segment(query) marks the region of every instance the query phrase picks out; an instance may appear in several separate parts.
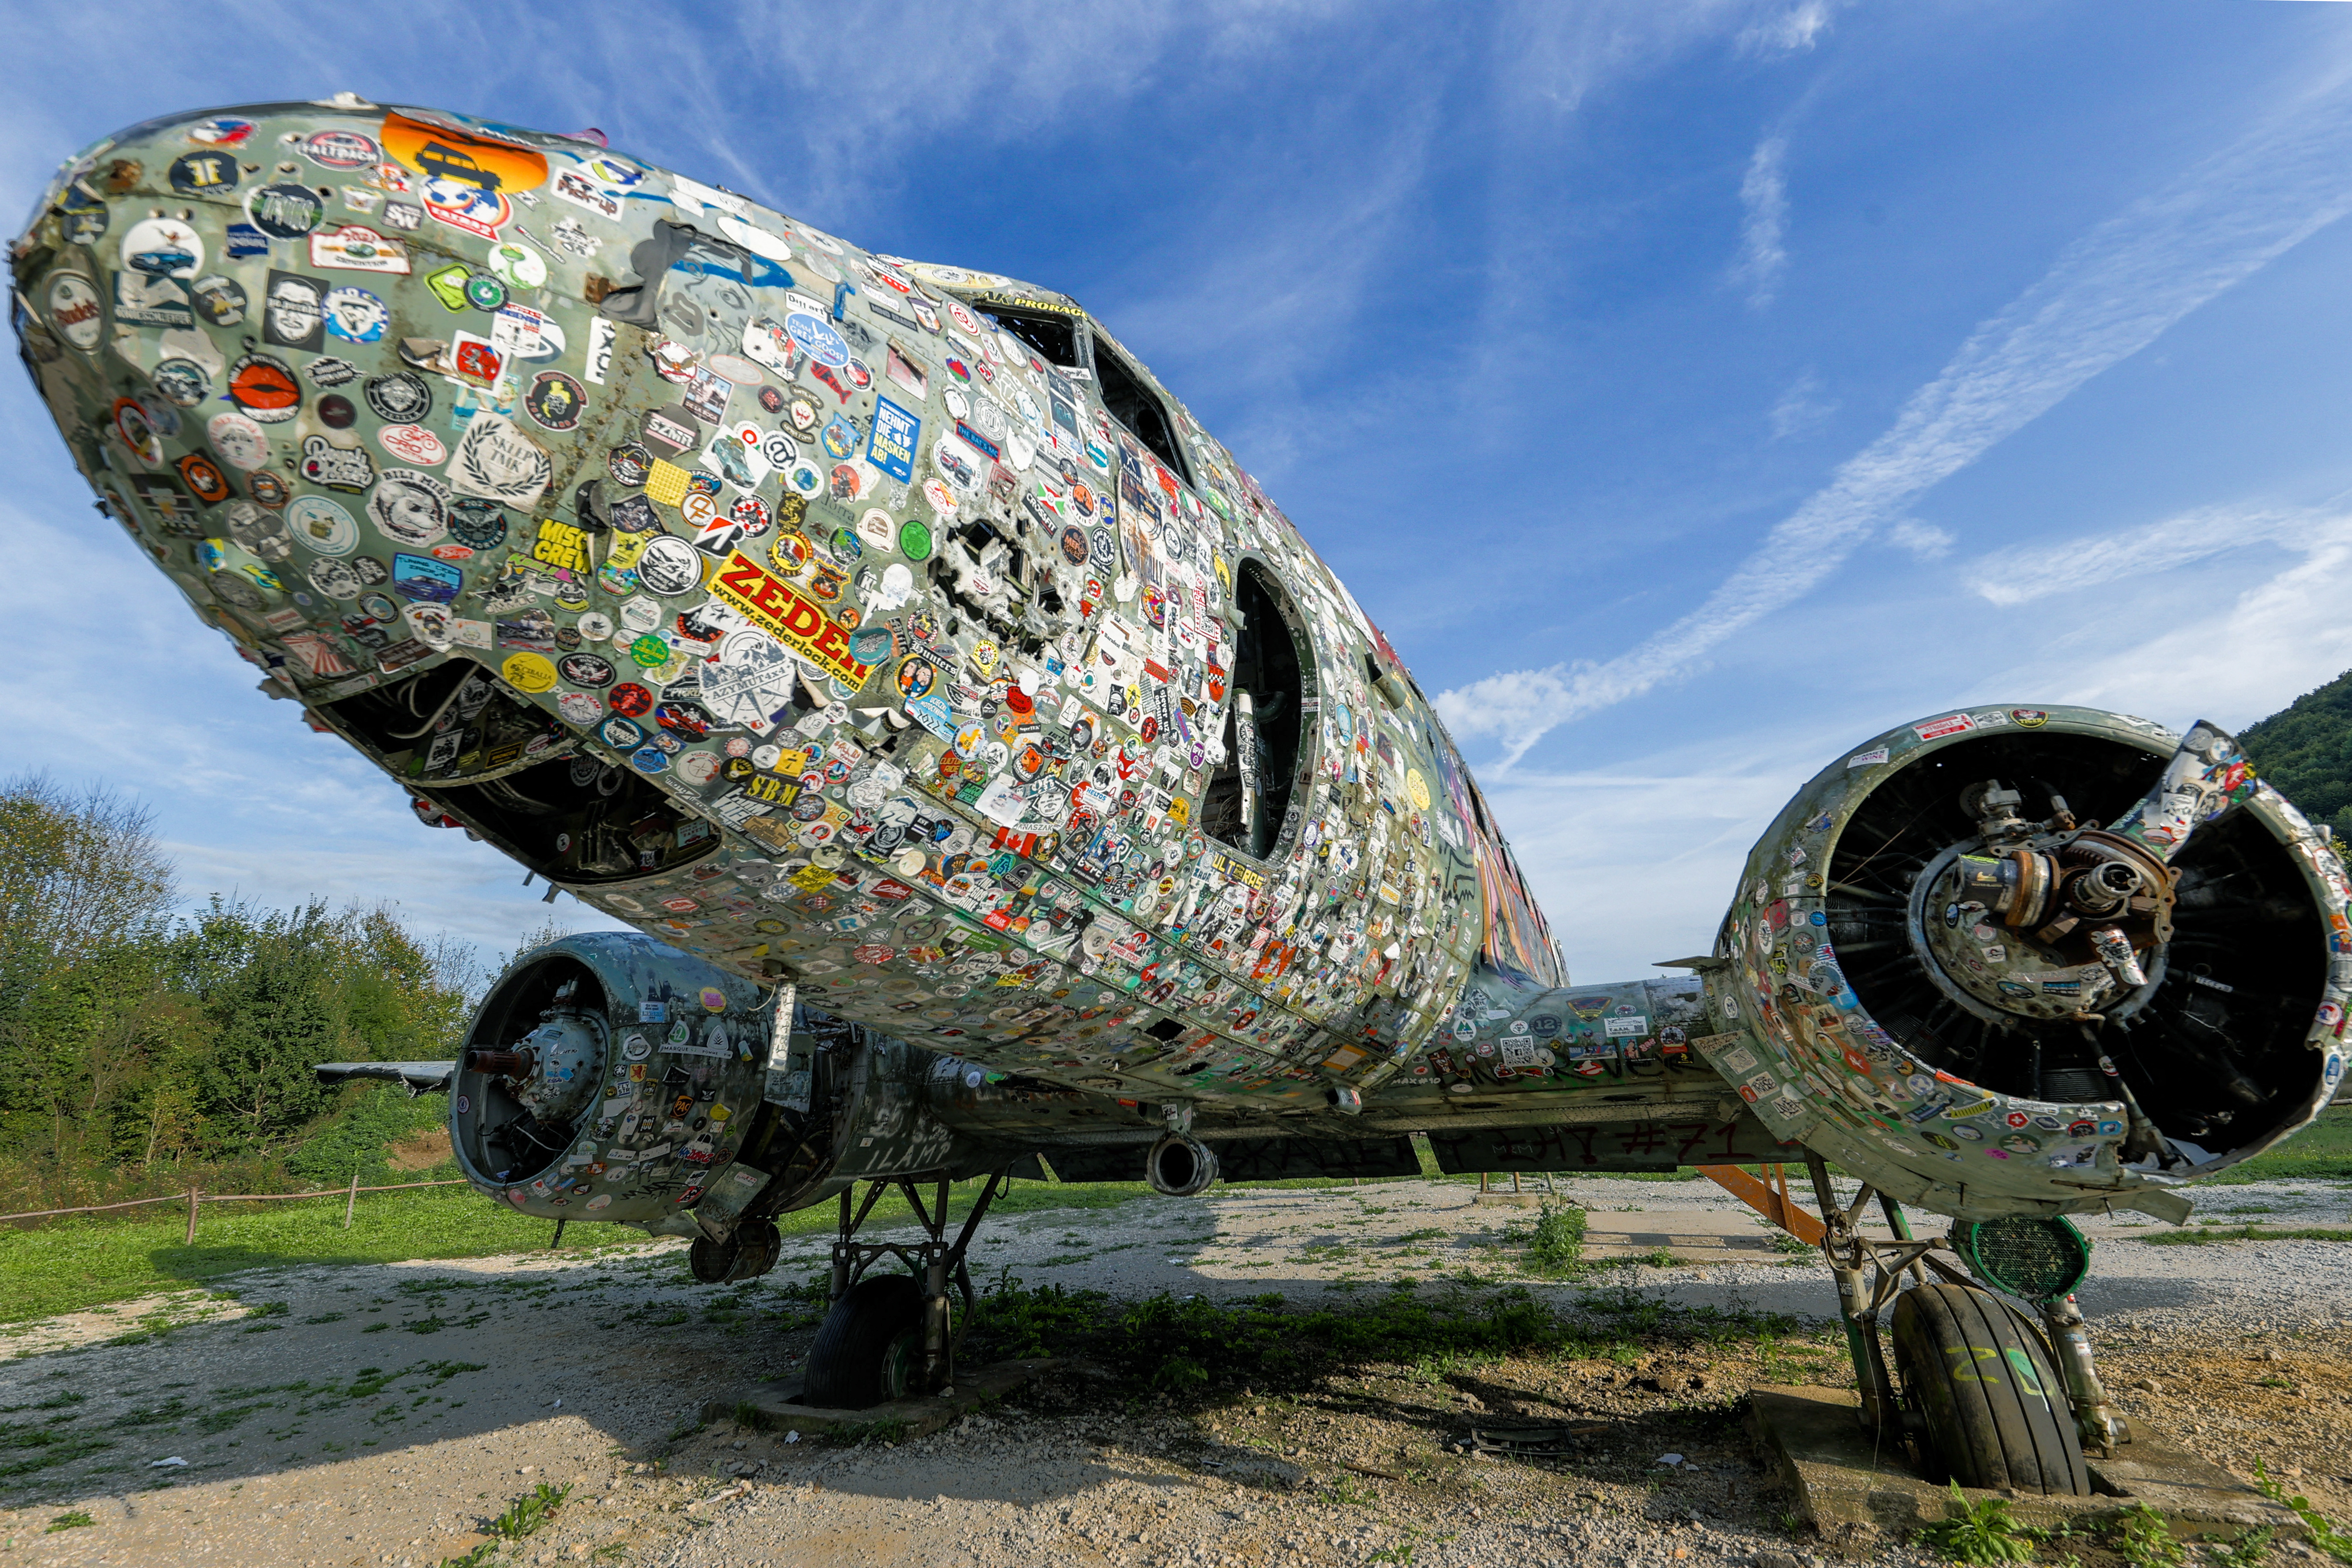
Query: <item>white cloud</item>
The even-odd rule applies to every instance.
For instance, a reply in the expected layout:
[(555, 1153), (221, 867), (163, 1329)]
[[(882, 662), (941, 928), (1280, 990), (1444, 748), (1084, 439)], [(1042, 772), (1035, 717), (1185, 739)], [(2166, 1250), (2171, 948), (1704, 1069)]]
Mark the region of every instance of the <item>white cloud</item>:
[(1827, 30), (1838, 5), (1836, 0), (1798, 0), (1785, 9), (1755, 23), (1742, 32), (1738, 41), (1745, 50), (1761, 55), (1797, 53), (1811, 49)]
[(1909, 552), (1925, 562), (1937, 560), (1949, 553), (1956, 541), (1948, 531), (1917, 519), (1903, 519), (1892, 525), (1887, 531), (1888, 542)]
[(1747, 287), (1749, 305), (1759, 310), (1770, 303), (1788, 262), (1785, 242), (1788, 209), (1785, 177), (1786, 137), (1765, 138), (1755, 149), (1738, 191), (1744, 212), (1740, 257), (1732, 270), (1733, 279)]
[(1841, 405), (1837, 399), (1824, 396), (1825, 389), (1816, 372), (1809, 368), (1780, 395), (1767, 415), (1775, 439), (1786, 439), (1809, 430), (1836, 413)]
[(1891, 428), (1837, 470), (1831, 482), (1798, 507), (1696, 610), (1613, 658), (1497, 674), (1439, 696), (1438, 706), (1457, 736), (1494, 735), (1504, 742), (1503, 765), (1511, 767), (1556, 725), (1640, 695), (1698, 668), (1727, 638), (1812, 590), (1896, 510), (2062, 400), (2088, 379), (2150, 342), (2177, 321), (2352, 208), (2352, 97), (2339, 70), (2312, 93), (2073, 243), (2042, 279), (1978, 328), (1939, 375), (1910, 397)]
[(2351, 521), (2330, 509), (2291, 508), (2262, 503), (2242, 503), (2192, 510), (2146, 526), (2073, 541), (2040, 542), (1991, 553), (1969, 565), (1965, 580), (1971, 590), (1996, 605), (2015, 605), (2129, 578), (2153, 575), (2254, 544), (2272, 543), (2308, 550), (2332, 538)]

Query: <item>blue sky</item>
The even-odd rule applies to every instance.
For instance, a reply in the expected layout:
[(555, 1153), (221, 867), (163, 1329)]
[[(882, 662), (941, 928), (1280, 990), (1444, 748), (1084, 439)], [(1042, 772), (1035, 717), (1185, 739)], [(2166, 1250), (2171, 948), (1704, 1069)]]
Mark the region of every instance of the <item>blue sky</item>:
[[(2285, 0), (2137, 0), (2130, 6), (2014, 0), (1562, 0), (1482, 6), (1286, 4), (579, 7), (586, 13), (425, 0), (388, 16), (216, 3), (7, 5), (8, 33), (44, 62), (0, 102), (0, 209), (24, 213), (58, 161), (107, 132), (163, 111), (349, 90), (560, 131), (597, 124), (632, 154), (739, 189), (878, 250), (1004, 272), (1075, 294), (1136, 350), (1277, 498), (1440, 700), (1520, 851), (1579, 979), (1624, 978), (1706, 944), (1751, 840), (1795, 785), (1860, 737), (1966, 701), (2091, 701), (2168, 721), (2250, 721), (2352, 665), (2352, 5)], [(16, 458), (0, 523), (14, 566), (0, 761), (132, 790), (153, 805), (189, 893), (399, 901), (412, 920), (502, 952), (545, 913), (500, 857), (414, 824), (398, 789), (254, 690), (252, 676), (95, 512), (21, 376), (3, 375), (0, 426)]]

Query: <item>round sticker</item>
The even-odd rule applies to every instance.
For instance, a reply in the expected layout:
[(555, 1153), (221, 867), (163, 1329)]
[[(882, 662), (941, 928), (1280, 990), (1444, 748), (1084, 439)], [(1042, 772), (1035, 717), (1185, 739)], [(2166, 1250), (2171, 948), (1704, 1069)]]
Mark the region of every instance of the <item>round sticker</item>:
[(369, 379), (363, 386), (363, 395), (373, 411), (388, 424), (419, 423), (431, 413), (434, 404), (433, 394), (426, 381), (413, 373), (404, 371)]
[(349, 399), (338, 394), (330, 394), (320, 398), (314, 405), (314, 410), (320, 422), (331, 429), (341, 430), (351, 428), (356, 422), (356, 407)]
[(351, 552), (359, 541), (356, 522), (341, 506), (322, 497), (308, 495), (294, 500), (286, 511), (288, 527), (295, 538), (321, 555), (341, 557)]
[(650, 591), (667, 598), (693, 592), (701, 585), (701, 557), (690, 543), (673, 535), (665, 534), (647, 542), (635, 566), (640, 582)]
[(587, 395), (581, 383), (559, 370), (540, 373), (523, 399), (525, 408), (534, 421), (550, 431), (567, 432), (577, 427), (587, 409)]
[(557, 682), (556, 667), (543, 656), (530, 652), (518, 652), (507, 658), (501, 668), (503, 677), (509, 685), (525, 693), (535, 694), (551, 690)]
[(173, 218), (149, 217), (132, 225), (122, 237), (120, 254), (122, 267), (150, 278), (193, 279), (205, 259), (205, 245), (191, 225)]
[(344, 601), (353, 600), (362, 592), (363, 585), (355, 572), (341, 560), (321, 559), (312, 563), (306, 573), (307, 579), (314, 590), (327, 598)]
[(431, 430), (417, 424), (388, 425), (377, 432), (376, 440), (387, 452), (404, 462), (421, 467), (436, 467), (446, 459), (446, 447)]
[(668, 661), (671, 650), (667, 643), (661, 637), (649, 633), (638, 637), (631, 642), (627, 650), (632, 661), (641, 668), (648, 669), (657, 668)]
[(341, 285), (328, 290), (322, 305), (328, 335), (352, 343), (374, 343), (382, 340), (391, 319), (385, 302), (373, 292), (354, 285)]
[(331, 128), (314, 132), (299, 144), (303, 155), (322, 167), (339, 171), (354, 171), (368, 168), (383, 161), (381, 150), (373, 139), (359, 132)]
[(284, 362), (266, 354), (249, 353), (237, 360), (231, 367), (226, 388), (227, 396), (253, 418), (266, 425), (291, 420), (300, 410), (302, 395), (292, 368)]
[(213, 416), (206, 425), (207, 439), (222, 461), (243, 471), (251, 472), (268, 464), (270, 455), (268, 438), (259, 424), (242, 413), (226, 411)]
[(263, 469), (255, 472), (248, 481), (248, 490), (253, 500), (261, 506), (274, 510), (282, 509), (291, 498), (291, 491), (286, 481), (274, 471)]
[(203, 365), (191, 359), (175, 357), (161, 361), (152, 374), (152, 382), (162, 395), (179, 407), (192, 408), (199, 405), (211, 394), (212, 375)]
[(248, 221), (272, 239), (289, 240), (303, 237), (317, 228), (325, 212), (324, 203), (315, 190), (298, 184), (280, 182), (257, 188), (246, 196), (244, 204)]
[(225, 329), (242, 324), (250, 303), (246, 291), (235, 279), (220, 274), (209, 274), (194, 281), (189, 287), (189, 295), (195, 309), (213, 327)]
[(384, 536), (412, 545), (430, 545), (447, 534), (450, 492), (441, 481), (430, 475), (407, 469), (386, 469), (380, 476), (368, 499), (369, 518)]
[(613, 479), (623, 487), (632, 489), (643, 487), (649, 477), (653, 456), (647, 449), (635, 444), (626, 444), (610, 449), (607, 454), (607, 467)]
[(482, 498), (465, 498), (453, 502), (449, 511), (449, 529), (452, 536), (464, 545), (478, 551), (494, 550), (505, 541), (508, 527), (505, 509), (496, 501)]
[(1409, 768), (1406, 773), (1405, 781), (1408, 794), (1418, 810), (1426, 810), (1430, 805), (1432, 797), (1426, 782), (1417, 770)]
[(537, 289), (544, 285), (549, 276), (546, 261), (536, 250), (519, 241), (503, 239), (489, 247), (488, 267), (503, 281), (512, 288)]
[(569, 723), (579, 728), (585, 728), (596, 721), (603, 712), (603, 706), (596, 698), (583, 692), (562, 692), (557, 698), (557, 711)]
[(559, 664), (560, 672), (565, 679), (576, 685), (602, 690), (611, 685), (615, 676), (615, 669), (612, 663), (599, 656), (583, 653), (574, 653), (565, 657)]

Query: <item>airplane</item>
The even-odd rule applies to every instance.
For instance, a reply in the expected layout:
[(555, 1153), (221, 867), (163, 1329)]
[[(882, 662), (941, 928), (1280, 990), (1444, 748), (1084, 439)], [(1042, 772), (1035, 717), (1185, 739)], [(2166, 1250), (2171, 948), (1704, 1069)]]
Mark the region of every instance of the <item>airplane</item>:
[[(1823, 1247), (1872, 1428), (1969, 1484), (2086, 1492), (2085, 1458), (2130, 1439), (2099, 1383), (2074, 1298), (2089, 1247), (2066, 1215), (2137, 1210), (2179, 1223), (2188, 1184), (2270, 1149), (2316, 1116), (2343, 1073), (2352, 891), (2330, 841), (2250, 768), (2231, 735), (2077, 707), (1975, 704), (1892, 728), (1826, 763), (1754, 847), (1710, 945), (1671, 977), (1575, 984), (1487, 802), (1398, 652), (1270, 497), (1106, 325), (1069, 296), (1010, 277), (868, 251), (767, 205), (572, 136), (347, 95), (165, 116), (103, 139), (61, 167), (10, 254), (22, 357), (99, 505), (280, 699), (397, 781), (425, 826), (462, 831), (634, 931), (572, 935), (522, 954), (491, 986), (452, 1061), (325, 1064), (322, 1075), (446, 1091), (460, 1169), (516, 1213), (688, 1237), (700, 1279), (746, 1279), (774, 1265), (780, 1213), (835, 1202), (834, 1303), (809, 1360), (808, 1403), (851, 1409), (949, 1385), (971, 1292), (965, 1251), (1002, 1182), (1025, 1173), (1199, 1194), (1218, 1180), (1418, 1174), (1420, 1134), (1444, 1172), (1701, 1169)], [(859, 1240), (878, 1194), (898, 1186), (922, 1224), (919, 1242)], [(986, 1179), (952, 1236), (947, 1184)], [(1905, 1206), (1951, 1217), (1948, 1236), (1915, 1237)], [(1808, 1168), (1818, 1217), (1790, 1199), (1789, 1164)]]

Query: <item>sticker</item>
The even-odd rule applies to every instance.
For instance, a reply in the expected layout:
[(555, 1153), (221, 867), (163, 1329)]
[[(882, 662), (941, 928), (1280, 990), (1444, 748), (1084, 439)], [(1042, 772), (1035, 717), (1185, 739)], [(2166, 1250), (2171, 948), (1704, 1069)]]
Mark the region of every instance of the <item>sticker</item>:
[(501, 672), (508, 684), (527, 694), (543, 693), (553, 689), (558, 679), (555, 665), (543, 656), (533, 652), (518, 652), (508, 658), (501, 666)]
[(238, 326), (246, 318), (248, 303), (245, 289), (234, 279), (221, 274), (211, 274), (196, 279), (188, 288), (189, 296), (196, 310), (212, 326), (224, 329)]
[(414, 373), (404, 371), (370, 379), (363, 387), (363, 395), (377, 416), (388, 423), (417, 423), (431, 414), (434, 401), (430, 384)]
[[(913, 463), (920, 431), (921, 420), (887, 397), (877, 398), (868, 446), (868, 459), (877, 468), (903, 484), (912, 482)], [(832, 432), (829, 426), (825, 437), (829, 450), (832, 444)]]
[(190, 225), (173, 218), (150, 217), (134, 224), (124, 233), (120, 252), (121, 265), (134, 273), (149, 278), (192, 279), (202, 266), (205, 254), (203, 242)]
[(448, 489), (433, 475), (398, 468), (382, 472), (367, 500), (369, 519), (383, 534), (397, 542), (420, 546), (436, 543), (447, 535), (450, 496)]
[(268, 464), (271, 454), (268, 436), (257, 422), (240, 412), (226, 411), (215, 415), (206, 424), (206, 437), (214, 451), (224, 461), (243, 471), (251, 472)]
[(300, 410), (302, 394), (290, 365), (272, 356), (258, 353), (243, 356), (231, 366), (226, 391), (227, 397), (253, 419), (264, 425), (290, 421)]
[(1923, 742), (1970, 731), (1977, 727), (1974, 721), (1965, 714), (1956, 714), (1913, 726), (1916, 733)]
[(541, 499), (552, 477), (552, 463), (548, 454), (505, 416), (485, 411), (472, 416), (447, 468), (452, 488), (456, 492), (489, 499), (518, 509), (529, 510)]
[(341, 172), (350, 172), (371, 168), (383, 161), (383, 151), (373, 139), (359, 132), (341, 129), (328, 129), (314, 132), (300, 142), (299, 149), (305, 157), (322, 167)]
[(263, 341), (269, 344), (314, 353), (323, 348), (324, 316), (323, 302), (329, 287), (322, 279), (273, 269), (268, 274), (263, 306)]
[(94, 283), (83, 274), (73, 272), (58, 272), (51, 277), (47, 294), (47, 314), (51, 327), (73, 347), (88, 352), (97, 348), (102, 334), (102, 303)]
[(304, 496), (294, 500), (284, 514), (290, 532), (314, 552), (323, 555), (339, 557), (349, 554), (356, 546), (359, 537), (356, 522), (343, 508), (324, 497)]
[(523, 399), (524, 408), (535, 423), (553, 432), (569, 432), (578, 426), (587, 409), (587, 396), (582, 384), (572, 376), (557, 370), (539, 373)]
[(383, 300), (373, 291), (356, 285), (340, 285), (328, 290), (323, 304), (327, 332), (341, 342), (362, 344), (381, 342), (389, 324), (391, 315)]
[(411, 268), (405, 247), (364, 226), (348, 225), (328, 233), (312, 234), (310, 237), (310, 260), (313, 267), (404, 276)]
[(212, 460), (201, 453), (192, 453), (179, 459), (176, 468), (183, 480), (198, 500), (206, 504), (217, 504), (229, 499), (233, 492), (226, 477)]
[[(739, 551), (719, 566), (710, 584), (712, 594), (746, 615), (761, 629), (842, 680), (863, 687), (870, 669), (849, 654), (847, 630), (818, 606)], [(691, 546), (666, 536), (662, 542), (678, 545), (692, 558)]]
[(312, 234), (325, 213), (325, 204), (314, 189), (298, 184), (280, 182), (256, 188), (244, 198), (244, 209), (249, 224), (270, 240), (295, 240)]
[(672, 535), (663, 534), (647, 542), (635, 565), (640, 582), (651, 592), (667, 597), (678, 596), (700, 587), (702, 557), (688, 542)]
[(818, 363), (836, 369), (846, 364), (852, 353), (839, 332), (819, 316), (806, 311), (793, 311), (786, 315), (784, 324), (787, 333)]
[(353, 494), (363, 493), (377, 478), (373, 461), (362, 448), (336, 446), (325, 436), (314, 435), (305, 437), (298, 470), (305, 480), (320, 487)]
[(405, 463), (420, 467), (436, 467), (446, 460), (447, 454), (446, 447), (436, 434), (422, 425), (388, 425), (377, 432), (376, 439), (384, 449)]

